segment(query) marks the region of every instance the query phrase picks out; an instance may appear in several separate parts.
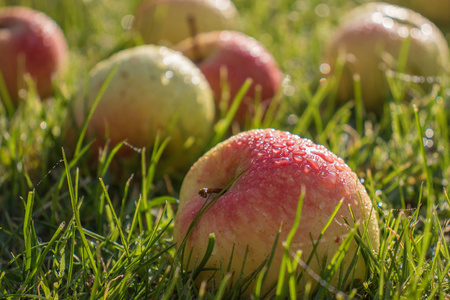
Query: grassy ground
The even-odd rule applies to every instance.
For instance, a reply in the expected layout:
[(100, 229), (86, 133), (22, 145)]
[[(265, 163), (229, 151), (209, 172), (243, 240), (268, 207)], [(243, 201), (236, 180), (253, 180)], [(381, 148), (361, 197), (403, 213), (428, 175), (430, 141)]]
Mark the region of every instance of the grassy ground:
[[(193, 283), (192, 274), (180, 267), (172, 240), (172, 220), (176, 211), (179, 188), (184, 174), (168, 176), (158, 173), (157, 161), (136, 152), (136, 160), (142, 159), (142, 168), (124, 169), (119, 176), (114, 175), (117, 160), (108, 149), (97, 167), (92, 169), (89, 157), (89, 141), (85, 141), (82, 150), (76, 155), (61, 138), (68, 105), (90, 68), (98, 61), (121, 49), (134, 45), (137, 39), (121, 23), (125, 15), (132, 14), (137, 1), (100, 0), (96, 1), (0, 0), (0, 6), (18, 4), (29, 6), (45, 11), (59, 23), (66, 34), (71, 51), (70, 63), (64, 78), (58, 84), (55, 98), (41, 104), (30, 92), (27, 100), (11, 115), (0, 105), (0, 294), (2, 298), (82, 299), (163, 298), (238, 298), (240, 286), (228, 287), (222, 285), (213, 290), (198, 289)], [(322, 80), (319, 68), (324, 47), (340, 16), (358, 2), (341, 0), (309, 1), (276, 0), (266, 1), (234, 0), (243, 17), (243, 31), (257, 38), (271, 51), (290, 80), (278, 115), (266, 122), (264, 126), (287, 130), (326, 146), (344, 159), (362, 180), (377, 209), (381, 233), (381, 248), (377, 258), (368, 262), (368, 280), (350, 287), (331, 288), (325, 284), (301, 297), (446, 299), (450, 293), (449, 230), (450, 202), (446, 190), (450, 174), (450, 141), (448, 103), (450, 96), (450, 85), (447, 78), (430, 92), (407, 103), (395, 96), (385, 103), (385, 113), (380, 117), (361, 111), (355, 112), (353, 102), (340, 108), (331, 104), (336, 90), (336, 79)], [(392, 79), (392, 90), (396, 96), (413, 83)], [(289, 290), (286, 286), (276, 297), (288, 296)]]

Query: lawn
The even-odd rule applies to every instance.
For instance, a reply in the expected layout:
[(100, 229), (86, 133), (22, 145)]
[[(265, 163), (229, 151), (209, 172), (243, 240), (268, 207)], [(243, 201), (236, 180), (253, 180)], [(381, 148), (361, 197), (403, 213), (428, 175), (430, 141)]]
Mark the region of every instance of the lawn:
[[(97, 153), (89, 138), (82, 139), (79, 149), (65, 139), (67, 120), (70, 116), (70, 105), (94, 65), (118, 51), (141, 44), (143, 40), (130, 29), (128, 21), (139, 1), (99, 0), (0, 0), (0, 5), (24, 5), (43, 11), (54, 19), (64, 31), (70, 48), (69, 62), (63, 76), (55, 82), (55, 96), (42, 103), (32, 90), (20, 105), (12, 111), (0, 103), (0, 298), (8, 299), (238, 299), (246, 286), (246, 281), (227, 286), (228, 275), (224, 274), (223, 283), (207, 289), (194, 283), (194, 275), (181, 264), (179, 251), (173, 242), (173, 219), (177, 210), (180, 187), (186, 172), (167, 173), (157, 164), (165, 143), (161, 140), (151, 149), (137, 149), (131, 145), (121, 145), (132, 150), (133, 163), (123, 164), (113, 148), (103, 148), (98, 162), (92, 164), (92, 153)], [(283, 96), (276, 114), (260, 123), (252, 122), (242, 130), (260, 127), (286, 130), (324, 146), (343, 159), (359, 177), (373, 202), (380, 227), (380, 249), (374, 256), (370, 249), (361, 248), (367, 263), (367, 280), (346, 286), (331, 286), (326, 281), (296, 294), (288, 283), (303, 269), (288, 255), (288, 273), (271, 295), (255, 293), (255, 298), (264, 297), (284, 298), (449, 299), (450, 295), (450, 201), (446, 189), (450, 179), (450, 151), (449, 113), (450, 87), (449, 78), (443, 76), (436, 79), (426, 93), (421, 91), (424, 86), (402, 76), (392, 76), (389, 80), (392, 96), (382, 103), (383, 114), (376, 114), (361, 108), (361, 98), (342, 105), (336, 103), (338, 77), (325, 77), (322, 64), (324, 51), (342, 15), (363, 1), (339, 0), (265, 0), (233, 0), (242, 18), (241, 30), (257, 39), (272, 53), (285, 75)], [(226, 129), (216, 131), (212, 141), (223, 141)], [(416, 91), (412, 99), (404, 100), (402, 96), (408, 88)], [(450, 41), (450, 29), (445, 37)]]

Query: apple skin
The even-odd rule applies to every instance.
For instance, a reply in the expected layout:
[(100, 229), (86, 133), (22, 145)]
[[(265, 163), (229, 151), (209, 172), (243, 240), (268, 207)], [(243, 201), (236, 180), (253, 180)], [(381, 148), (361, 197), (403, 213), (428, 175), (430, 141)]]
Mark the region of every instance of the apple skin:
[(282, 84), (283, 74), (273, 56), (262, 44), (252, 37), (240, 32), (234, 31), (215, 31), (211, 32), (198, 34), (195, 38), (189, 38), (183, 41), (174, 47), (195, 62), (207, 79), (214, 93), (217, 108), (221, 102), (222, 87), (221, 68), (225, 66), (228, 75), (226, 79), (230, 89), (230, 104), (248, 77), (254, 81), (243, 99), (235, 118), (242, 126), (245, 122), (247, 116), (253, 114), (255, 109), (255, 98), (256, 94), (255, 90), (257, 86), (261, 86), (261, 104), (263, 109), (267, 108), (276, 92), (279, 90)]
[[(166, 47), (151, 45), (144, 45), (120, 51), (109, 58), (97, 64), (90, 72), (88, 96), (87, 101), (80, 95), (76, 97), (72, 107), (77, 127), (81, 127), (94, 100), (105, 80), (115, 66), (119, 66), (98, 105), (88, 126), (87, 137), (96, 137), (97, 146), (103, 146), (107, 138), (110, 142), (112, 147), (124, 140), (135, 147), (151, 149), (158, 133), (161, 139), (170, 136), (170, 141), (164, 153), (166, 159), (165, 163), (176, 169), (188, 169), (192, 162), (198, 158), (209, 140), (213, 125), (215, 108), (211, 90), (201, 71), (187, 58), (180, 53)], [(123, 147), (117, 155), (125, 159), (135, 151), (128, 147)], [(192, 145), (186, 149), (185, 143), (192, 140)]]
[[(375, 252), (379, 249), (379, 229), (371, 201), (355, 173), (338, 157), (322, 146), (318, 146), (311, 141), (287, 132), (270, 129), (256, 129), (238, 134), (219, 144), (208, 152), (193, 165), (183, 181), (180, 194), (180, 201), (174, 224), (174, 241), (180, 245), (193, 219), (206, 200), (199, 195), (199, 190), (203, 188), (224, 188), (240, 174), (243, 174), (200, 217), (187, 241), (185, 250), (188, 255), (192, 249), (192, 257), (188, 268), (192, 268), (197, 256), (201, 260), (207, 248), (209, 234), (214, 233), (216, 239), (212, 254), (205, 268), (220, 268), (221, 264), (227, 266), (234, 246), (234, 254), (230, 272), (234, 272), (235, 281), (242, 267), (242, 257), (248, 245), (248, 252), (246, 264), (243, 271), (245, 276), (252, 274), (270, 253), (280, 226), (281, 231), (271, 268), (268, 270), (265, 290), (277, 281), (283, 252), (282, 244), (293, 225), (302, 187), (306, 188), (299, 228), (293, 240), (291, 251), (303, 250), (302, 259), (306, 261), (311, 252), (310, 235), (316, 240), (339, 201), (343, 198), (343, 203), (333, 222), (326, 231), (317, 250), (318, 258), (328, 257), (328, 264), (349, 230), (342, 218), (353, 224), (348, 206), (351, 206), (357, 220), (367, 222), (368, 237)], [(359, 257), (355, 270), (355, 278), (364, 279), (366, 268), (363, 260)], [(353, 240), (344, 260), (347, 268), (355, 254), (357, 246)], [(204, 271), (199, 274), (198, 283), (212, 276), (212, 271)], [(320, 270), (315, 259), (309, 266), (317, 274)], [(218, 281), (220, 271), (214, 276)], [(252, 293), (251, 288), (245, 293)], [(332, 282), (336, 283), (336, 277)]]
[(433, 22), (438, 25), (450, 25), (450, 0), (429, 0), (425, 1), (419, 0), (390, 0), (386, 2), (407, 7), (421, 14)]
[[(7, 89), (12, 99), (16, 101), (19, 98), (18, 93), (19, 90), (26, 87), (23, 77), (23, 73), (29, 73), (35, 82), (38, 93), (41, 99), (47, 98), (53, 94), (52, 79), (63, 68), (67, 58), (68, 47), (63, 33), (59, 26), (49, 17), (43, 13), (26, 7), (7, 7), (0, 9), (0, 71), (6, 84)], [(21, 66), (21, 59), (25, 64)]]
[(194, 16), (197, 32), (205, 32), (219, 30), (238, 29), (239, 15), (237, 10), (233, 3), (229, 0), (144, 0), (138, 7), (135, 16), (135, 28), (141, 35), (145, 43), (150, 44), (159, 44), (171, 46), (185, 39), (191, 35), (188, 18)]
[(345, 62), (338, 96), (342, 103), (354, 97), (353, 77), (356, 73), (360, 76), (363, 101), (367, 110), (379, 113), (383, 110), (383, 101), (390, 97), (390, 93), (385, 73), (386, 69), (397, 70), (396, 64), (402, 45), (409, 36), (411, 41), (408, 57), (404, 73), (425, 77), (442, 75), (447, 71), (449, 52), (448, 44), (439, 29), (431, 22), (419, 14), (411, 10), (397, 6), (378, 2), (372, 2), (355, 9), (348, 14), (338, 29), (327, 49), (325, 60), (331, 67), (332, 72), (336, 66), (336, 62), (340, 53), (344, 53)]

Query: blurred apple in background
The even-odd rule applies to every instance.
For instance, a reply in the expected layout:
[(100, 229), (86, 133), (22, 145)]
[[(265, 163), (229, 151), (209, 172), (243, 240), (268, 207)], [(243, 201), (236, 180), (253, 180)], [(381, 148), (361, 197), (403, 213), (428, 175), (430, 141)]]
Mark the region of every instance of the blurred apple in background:
[(388, 0), (387, 2), (394, 4), (400, 5), (411, 9), (421, 14), (435, 23), (439, 26), (440, 25), (450, 25), (450, 0), (396, 0)]
[[(255, 98), (259, 97), (261, 101), (261, 107), (264, 109), (268, 107), (272, 99), (281, 86), (283, 75), (271, 53), (260, 43), (254, 38), (237, 31), (213, 31), (215, 32), (202, 33), (187, 39), (178, 44), (174, 47), (195, 62), (202, 71), (207, 79), (214, 93), (217, 106), (219, 105), (222, 99), (223, 84), (229, 85), (229, 99), (225, 99), (230, 105), (247, 78), (251, 78), (253, 82), (242, 102), (235, 119), (242, 125), (248, 116), (252, 116), (255, 109)], [(226, 69), (226, 77), (223, 77), (222, 68)], [(257, 92), (257, 85), (261, 90)]]
[(63, 32), (53, 20), (43, 13), (24, 7), (6, 7), (0, 9), (0, 70), (11, 98), (16, 101), (19, 97), (18, 92), (27, 86), (24, 80), (24, 74), (28, 73), (34, 81), (40, 97), (45, 98), (51, 96), (53, 92), (52, 83), (52, 79), (61, 69), (66, 61), (68, 49)]
[(138, 6), (135, 17), (135, 28), (141, 35), (145, 43), (154, 44), (172, 45), (192, 35), (189, 25), (189, 19), (194, 18), (196, 23), (198, 32), (205, 32), (217, 30), (238, 29), (239, 16), (235, 6), (230, 0), (145, 0)]
[[(111, 142), (112, 147), (124, 140), (135, 147), (145, 147), (150, 151), (158, 132), (162, 138), (171, 137), (165, 152), (166, 164), (174, 168), (187, 169), (201, 154), (210, 137), (214, 120), (214, 102), (211, 90), (205, 78), (199, 69), (187, 58), (180, 53), (165, 47), (150, 45), (145, 45), (120, 51), (109, 58), (97, 64), (90, 73), (88, 96), (86, 100), (80, 95), (74, 99), (73, 107), (76, 125), (81, 127), (101, 87), (112, 70), (118, 64), (118, 68), (99, 103), (88, 126), (88, 138), (96, 137), (97, 145), (102, 146), (107, 139)], [(129, 147), (122, 147), (118, 155), (125, 158), (133, 152)]]
[(428, 76), (438, 76), (444, 74), (448, 68), (449, 50), (448, 45), (441, 31), (430, 21), (412, 10), (384, 3), (372, 2), (354, 9), (346, 16), (328, 45), (325, 61), (331, 66), (332, 74), (341, 53), (344, 60), (344, 67), (338, 96), (342, 102), (354, 98), (354, 75), (360, 78), (362, 93), (362, 99), (367, 110), (379, 112), (383, 109), (383, 103), (390, 95), (385, 72), (398, 70), (398, 60), (402, 46), (406, 43), (410, 42), (407, 60), (402, 72), (407, 74), (421, 76), (425, 82)]
[[(354, 172), (338, 157), (324, 147), (290, 133), (271, 129), (258, 129), (240, 133), (219, 144), (209, 151), (194, 164), (184, 179), (180, 193), (180, 201), (174, 224), (174, 240), (180, 248), (190, 225), (205, 203), (212, 200), (222, 189), (227, 188), (198, 219), (186, 240), (184, 264), (190, 259), (188, 269), (199, 263), (207, 250), (209, 234), (215, 234), (214, 248), (204, 270), (197, 279), (198, 283), (211, 277), (219, 284), (222, 272), (231, 272), (235, 283), (243, 269), (243, 278), (253, 274), (264, 261), (269, 258), (279, 230), (279, 238), (270, 268), (265, 275), (267, 276), (263, 292), (277, 282), (283, 254), (283, 244), (294, 223), (297, 207), (303, 188), (305, 192), (299, 226), (290, 249), (294, 253), (302, 250), (301, 259), (306, 262), (313, 251), (311, 240), (316, 241), (339, 202), (343, 202), (337, 214), (318, 245), (314, 257), (308, 266), (319, 276), (326, 265), (319, 266), (318, 261), (328, 264), (344, 241), (355, 221), (360, 223), (360, 229), (367, 229), (368, 244), (372, 251), (379, 251), (379, 230), (376, 215), (372, 208), (372, 202)], [(344, 275), (356, 254), (358, 244), (352, 240), (345, 256), (342, 270)], [(354, 279), (366, 280), (366, 265), (360, 255), (354, 267)], [(303, 278), (312, 280), (313, 286), (317, 283), (305, 272)], [(331, 284), (336, 284), (339, 274), (335, 274)], [(246, 253), (247, 260), (243, 267), (243, 258)], [(245, 294), (253, 292), (251, 287)], [(305, 271), (299, 266), (298, 271)]]

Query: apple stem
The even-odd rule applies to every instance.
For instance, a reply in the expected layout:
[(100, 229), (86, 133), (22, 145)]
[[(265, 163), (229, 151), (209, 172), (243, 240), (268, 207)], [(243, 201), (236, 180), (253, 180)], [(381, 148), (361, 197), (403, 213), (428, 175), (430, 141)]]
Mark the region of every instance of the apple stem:
[(215, 193), (219, 193), (223, 191), (222, 195), (228, 191), (221, 188), (201, 188), (198, 192), (199, 195), (203, 198), (208, 198), (211, 194)]
[(195, 16), (193, 14), (189, 14), (188, 16), (188, 20), (193, 46), (193, 54), (195, 63), (200, 61), (202, 56), (201, 55), (200, 46), (198, 42), (197, 36), (198, 34), (198, 30)]

